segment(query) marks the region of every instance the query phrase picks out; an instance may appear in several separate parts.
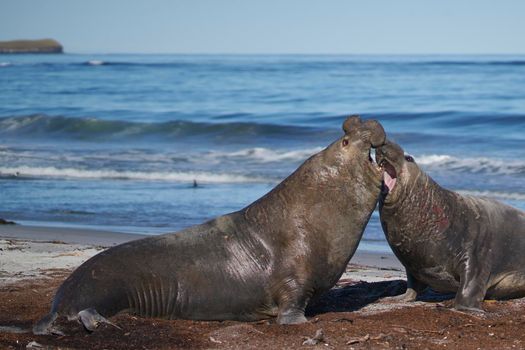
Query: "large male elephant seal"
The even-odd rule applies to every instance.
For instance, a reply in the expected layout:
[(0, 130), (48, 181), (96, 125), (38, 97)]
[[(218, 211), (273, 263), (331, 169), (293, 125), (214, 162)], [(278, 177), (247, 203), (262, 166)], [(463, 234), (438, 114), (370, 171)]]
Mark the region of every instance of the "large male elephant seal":
[(356, 116), (352, 116), (343, 123), (345, 135), (322, 151), (312, 156), (291, 175), (267, 194), (244, 209), (176, 233), (150, 237), (113, 247), (91, 258), (75, 270), (59, 288), (54, 298), (50, 313), (35, 325), (33, 332), (39, 334), (58, 332), (51, 326), (58, 316), (79, 319), (88, 330), (93, 330), (99, 322), (109, 322), (105, 318), (120, 312), (129, 312), (140, 316), (202, 320), (255, 320), (276, 316), (279, 324), (305, 323), (304, 309), (310, 300), (333, 286), (341, 276), (359, 241), (379, 198), (382, 180), (381, 172), (370, 156), (370, 149), (383, 143), (386, 135), (380, 124), (371, 120), (363, 122)]
[(485, 297), (501, 299), (525, 296), (525, 213), (495, 200), (480, 197), (464, 196), (441, 187), (422, 171), (411, 156), (406, 156), (400, 146), (388, 140), (385, 145), (377, 149), (376, 154), (377, 163), (384, 169), (384, 190), (379, 204), (381, 224), (390, 246), (407, 271), (408, 283), (407, 292), (398, 298), (405, 301), (414, 301), (418, 293), (428, 286), (439, 292), (456, 292), (455, 309), (470, 311), (481, 311), (481, 303)]

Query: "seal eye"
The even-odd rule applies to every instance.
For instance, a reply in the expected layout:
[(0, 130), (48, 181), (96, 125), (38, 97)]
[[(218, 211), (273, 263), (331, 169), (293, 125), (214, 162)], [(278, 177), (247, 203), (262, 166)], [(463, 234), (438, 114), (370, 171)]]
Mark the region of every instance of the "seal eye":
[(414, 158), (413, 157), (409, 155), (405, 155), (405, 160), (409, 162), (414, 162)]
[(346, 139), (343, 139), (342, 144), (343, 147), (346, 147), (349, 143), (350, 142)]

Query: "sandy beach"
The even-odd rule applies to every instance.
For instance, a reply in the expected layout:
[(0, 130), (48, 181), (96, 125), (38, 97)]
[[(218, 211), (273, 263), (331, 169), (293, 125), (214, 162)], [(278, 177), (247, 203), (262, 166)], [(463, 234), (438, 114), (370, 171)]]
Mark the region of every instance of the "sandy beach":
[(0, 232), (0, 347), (9, 349), (32, 348), (66, 349), (177, 349), (257, 349), (262, 347), (275, 348), (391, 348), (408, 349), (461, 348), (465, 349), (492, 348), (525, 348), (525, 342), (523, 309), (525, 300), (489, 301), (484, 302), (485, 315), (471, 315), (453, 311), (451, 297), (427, 293), (420, 301), (413, 303), (391, 303), (380, 298), (401, 294), (406, 287), (404, 270), (398, 260), (391, 254), (358, 251), (335, 287), (309, 306), (307, 313), (309, 321), (306, 325), (279, 326), (272, 320), (250, 323), (228, 321), (222, 322), (206, 322), (139, 318), (129, 315), (119, 315), (111, 319), (123, 329), (103, 326), (91, 335), (74, 323), (60, 324), (67, 336), (34, 336), (30, 331), (32, 324), (48, 311), (55, 290), (74, 268), (90, 257), (113, 245), (142, 237), (138, 235), (94, 230), (13, 225), (1, 225)]

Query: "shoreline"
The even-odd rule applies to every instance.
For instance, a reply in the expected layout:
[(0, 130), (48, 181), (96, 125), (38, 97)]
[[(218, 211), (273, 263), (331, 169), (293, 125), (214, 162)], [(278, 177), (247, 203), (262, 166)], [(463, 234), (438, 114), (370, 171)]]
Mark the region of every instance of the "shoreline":
[(58, 323), (66, 335), (62, 337), (35, 335), (31, 332), (33, 324), (49, 311), (49, 307), (56, 290), (73, 269), (94, 255), (113, 245), (146, 236), (108, 231), (13, 225), (1, 225), (0, 233), (0, 347), (11, 349), (25, 348), (118, 349), (140, 348), (157, 349), (245, 349), (278, 348), (297, 349), (314, 348), (332, 349), (347, 348), (364, 349), (417, 348), (440, 349), (447, 345), (466, 349), (508, 347), (522, 348), (525, 344), (523, 329), (525, 318), (521, 316), (525, 302), (525, 298), (507, 301), (486, 301), (482, 307), (488, 312), (481, 316), (471, 315), (450, 309), (454, 301), (447, 297), (425, 296), (419, 301), (410, 303), (387, 301), (384, 297), (399, 295), (406, 290), (405, 273), (394, 254), (362, 251), (356, 252), (337, 284), (306, 308), (308, 322), (298, 325), (282, 326), (276, 324), (274, 318), (257, 322), (170, 320), (136, 317), (125, 313), (110, 318), (120, 329), (102, 324), (94, 333), (88, 333), (74, 322)]
[(135, 239), (147, 237), (149, 235), (126, 233), (115, 231), (59, 226), (38, 226), (17, 224), (15, 225), (4, 225), (0, 226), (0, 238), (5, 238), (29, 240), (42, 241), (58, 241), (71, 244), (84, 244), (109, 246), (126, 242)]
[[(46, 270), (57, 269), (71, 270), (81, 264), (92, 256), (107, 248), (133, 240), (144, 238), (151, 235), (125, 233), (113, 231), (78, 228), (14, 225), (0, 225), (0, 249), (2, 253), (2, 259), (0, 263), (0, 286), (28, 278), (46, 277)], [(351, 280), (374, 282), (405, 278), (404, 268), (392, 253), (358, 250), (351, 259), (346, 271), (341, 277), (340, 281)]]
[[(111, 242), (113, 235), (126, 235), (127, 237), (116, 239), (115, 243), (121, 243), (134, 238), (140, 238), (177, 232), (185, 227), (170, 230), (166, 228), (149, 227), (113, 226), (82, 224), (63, 222), (34, 221), (26, 220), (18, 220), (14, 221), (2, 219), (8, 222), (12, 222), (14, 225), (2, 225), (0, 221), (0, 238), (2, 235), (2, 228), (8, 228), (4, 231), (8, 234), (13, 231), (16, 235), (21, 232), (24, 236), (28, 234), (21, 231), (34, 232), (38, 236), (47, 234), (58, 235), (61, 233), (67, 234), (63, 237), (67, 240), (69, 235), (76, 237), (84, 243), (88, 243), (84, 237), (84, 232), (92, 232), (99, 236), (108, 236), (102, 240)], [(357, 253), (373, 253), (391, 255), (393, 254), (386, 240), (368, 240), (364, 236), (357, 248)], [(23, 227), (24, 229), (19, 229), (9, 230), (9, 227)], [(71, 243), (77, 243), (75, 240)], [(102, 235), (97, 233), (104, 233)]]

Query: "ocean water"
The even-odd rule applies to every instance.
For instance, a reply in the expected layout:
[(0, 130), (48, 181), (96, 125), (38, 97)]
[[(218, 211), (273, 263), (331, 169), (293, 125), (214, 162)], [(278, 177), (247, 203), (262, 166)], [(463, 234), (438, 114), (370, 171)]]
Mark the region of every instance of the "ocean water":
[[(342, 134), (341, 125), (346, 115), (357, 113), (381, 121), (390, 137), (401, 144), (429, 174), (445, 187), (466, 193), (493, 197), (525, 210), (525, 56), (298, 56), (84, 55), (66, 54), (62, 55), (0, 55), (0, 217), (28, 224), (91, 227), (150, 234), (175, 231), (244, 207), (267, 192), (299, 166), (309, 156), (322, 149)], [(375, 211), (359, 249), (389, 251)]]

